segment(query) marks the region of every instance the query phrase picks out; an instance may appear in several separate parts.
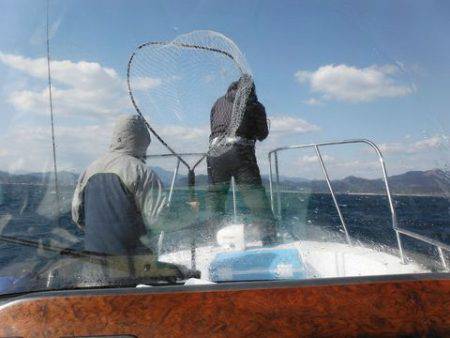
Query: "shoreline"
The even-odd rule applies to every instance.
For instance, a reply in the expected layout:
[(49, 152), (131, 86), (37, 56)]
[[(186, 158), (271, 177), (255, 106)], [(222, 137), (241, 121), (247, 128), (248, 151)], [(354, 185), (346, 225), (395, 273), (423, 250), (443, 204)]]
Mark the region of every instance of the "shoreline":
[[(391, 196), (412, 197), (426, 197), (445, 198), (449, 198), (442, 194), (433, 194), (411, 193), (392, 193), (391, 191)], [(42, 183), (6, 182), (0, 182), (0, 186), (37, 186), (41, 187), (46, 186), (50, 185), (46, 183)], [(382, 193), (376, 192), (377, 193), (342, 192), (335, 192), (336, 195), (341, 195), (364, 196), (387, 196), (386, 192)], [(330, 194), (330, 192), (316, 192), (293, 190), (284, 190), (279, 193), (304, 194), (304, 195), (311, 194)], [(208, 190), (207, 185), (201, 185), (196, 187), (196, 191), (204, 191)], [(75, 188), (75, 185), (69, 184), (59, 184), (60, 187), (66, 188), (70, 187)], [(175, 187), (175, 189), (180, 191), (185, 190), (189, 190), (189, 187)], [(269, 191), (269, 187), (265, 186), (267, 192)]]
[[(430, 197), (447, 198), (447, 196), (440, 194), (431, 194), (409, 193), (392, 193), (391, 191), (391, 196), (414, 197)], [(346, 192), (335, 192), (335, 195), (341, 195), (364, 196), (382, 196), (387, 197), (387, 193), (366, 193)], [(330, 194), (330, 192), (308, 192), (292, 190), (283, 190), (285, 191), (280, 191), (280, 193), (288, 193), (305, 194), (303, 195), (312, 194)]]

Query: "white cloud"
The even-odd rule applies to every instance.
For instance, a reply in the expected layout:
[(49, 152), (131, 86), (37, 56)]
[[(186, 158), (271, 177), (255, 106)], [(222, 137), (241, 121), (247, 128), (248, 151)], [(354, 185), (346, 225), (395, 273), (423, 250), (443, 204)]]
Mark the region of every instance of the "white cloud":
[(303, 102), (308, 105), (314, 106), (321, 105), (323, 102), (321, 100), (314, 98), (310, 98), (304, 101)]
[(270, 119), (270, 133), (281, 133), (285, 134), (290, 133), (305, 133), (312, 132), (320, 130), (318, 126), (310, 123), (302, 119), (289, 116), (275, 116)]
[(132, 88), (136, 90), (141, 90), (143, 91), (156, 88), (162, 84), (162, 80), (158, 78), (144, 77), (138, 77), (133, 80), (133, 84)]
[[(296, 162), (297, 165), (302, 166), (315, 163), (318, 164), (320, 164), (319, 157), (318, 159), (317, 155), (305, 155), (300, 157), (299, 157)], [(327, 155), (322, 155), (322, 158), (325, 163), (326, 161), (326, 163), (335, 161), (335, 158), (331, 156)]]
[[(109, 118), (129, 111), (129, 101), (127, 97), (112, 91), (110, 92), (99, 90), (88, 90), (77, 88), (64, 90), (54, 87), (52, 92), (55, 112), (58, 116), (106, 117)], [(48, 115), (48, 89), (44, 89), (40, 91), (23, 90), (12, 92), (8, 100), (18, 112), (22, 112), (40, 115)]]
[[(0, 148), (0, 170), (11, 172), (44, 172), (52, 170), (52, 163), (51, 136), (49, 126), (15, 125), (1, 138), (2, 145), (7, 145)], [(58, 170), (66, 170), (74, 172), (80, 172), (85, 169), (87, 165), (107, 151), (110, 143), (113, 126), (112, 122), (104, 124), (81, 126), (57, 126), (55, 129)], [(200, 137), (200, 130), (190, 133), (183, 133), (183, 129), (162, 126), (161, 131), (166, 132), (175, 132), (165, 138), (177, 151), (192, 152), (200, 152), (205, 151), (208, 143), (208, 134), (204, 134), (204, 139)], [(157, 140), (153, 137), (148, 153), (168, 153), (167, 149), (158, 144)], [(157, 164), (161, 166), (173, 169), (173, 160), (165, 159)], [(193, 146), (202, 143), (202, 147)]]
[[(207, 152), (209, 145), (209, 137), (210, 131), (209, 126), (190, 127), (178, 125), (161, 125), (156, 128), (159, 135), (161, 135), (166, 142), (178, 153), (198, 153)], [(167, 153), (167, 149), (161, 146), (155, 141), (151, 151), (153, 153)], [(194, 158), (188, 157), (185, 159), (189, 162)]]
[[(51, 170), (52, 160), (50, 126), (14, 125), (6, 133), (1, 140), (3, 144), (8, 144), (4, 152), (0, 152), (0, 170), (6, 170), (11, 172), (22, 171), (31, 172), (36, 171), (38, 172)], [(57, 126), (55, 132), (57, 151), (57, 162), (59, 170), (67, 170), (79, 172), (88, 164), (101, 154), (107, 150), (111, 138), (112, 124), (110, 123), (104, 125), (72, 126)]]
[[(347, 158), (337, 158), (333, 156), (326, 154), (322, 154), (322, 158), (325, 164), (328, 168), (328, 166), (336, 168), (357, 168), (363, 166), (372, 165), (376, 165), (380, 163), (376, 161), (371, 161), (363, 160), (365, 161), (357, 160), (350, 160)], [(320, 165), (319, 158), (315, 155), (303, 155), (297, 159), (296, 164), (302, 166), (310, 164), (315, 164)], [(320, 170), (320, 174), (322, 173)]]
[[(64, 61), (52, 61), (53, 95), (56, 120), (55, 130), (56, 136), (58, 169), (80, 171), (103, 152), (107, 150), (111, 136), (112, 125), (116, 116), (131, 110), (130, 100), (127, 93), (125, 81), (112, 69), (93, 62), (62, 60)], [(14, 109), (14, 118), (10, 123), (8, 130), (2, 135), (1, 144), (9, 146), (0, 149), (0, 169), (12, 171), (42, 171), (51, 170), (51, 139), (49, 123), (47, 76), (47, 62), (45, 58), (27, 58), (20, 55), (5, 54), (0, 52), (0, 63), (25, 75), (25, 82), (6, 93), (8, 101)], [(209, 126), (192, 127), (162, 124), (155, 127), (158, 133), (177, 151), (206, 151), (208, 146)], [(139, 89), (149, 90), (162, 85), (163, 79), (151, 78), (139, 78), (135, 83)], [(149, 151), (153, 153), (167, 152), (154, 137)], [(174, 76), (163, 81), (175, 81), (179, 78)]]
[[(125, 112), (130, 107), (124, 81), (118, 75), (114, 69), (103, 67), (99, 63), (82, 61), (78, 62), (64, 61), (52, 61), (53, 96), (55, 111), (59, 116), (67, 116), (71, 115), (96, 117), (103, 116), (113, 116)], [(40, 90), (31, 90), (27, 89), (19, 90), (10, 93), (8, 100), (17, 111), (34, 114), (48, 114), (48, 89), (45, 82), (41, 82), (46, 85)], [(47, 62), (45, 58), (32, 59), (17, 55), (5, 54), (0, 52), (0, 62), (27, 75), (32, 79), (47, 80)]]
[(177, 125), (163, 125), (156, 128), (159, 134), (163, 136), (169, 140), (168, 142), (178, 143), (179, 147), (181, 142), (202, 140), (203, 139), (207, 141), (209, 137), (209, 126), (197, 127), (189, 127)]
[[(111, 68), (102, 67), (99, 63), (82, 61), (74, 62), (67, 60), (51, 62), (52, 76), (55, 81), (72, 86), (81, 86), (92, 89), (98, 89), (99, 83), (109, 88), (116, 85), (119, 78), (115, 70)], [(28, 58), (18, 55), (0, 53), (0, 61), (12, 68), (20, 70), (33, 77), (47, 79), (47, 60), (44, 58), (38, 58), (34, 59)]]
[(414, 86), (403, 84), (395, 78), (398, 73), (397, 67), (390, 65), (379, 66), (375, 65), (363, 68), (358, 68), (344, 64), (338, 65), (329, 64), (321, 67), (314, 71), (299, 70), (294, 74), (298, 82), (308, 84), (312, 92), (321, 94), (323, 99), (328, 100), (336, 100), (352, 102), (365, 102), (372, 101), (379, 98), (388, 98), (404, 96), (413, 93), (415, 89)]
[(429, 149), (437, 149), (443, 147), (448, 146), (449, 142), (448, 137), (447, 137), (443, 135), (434, 135), (434, 136), (415, 142), (414, 147), (417, 151), (419, 151)]
[[(322, 158), (327, 169), (328, 174), (331, 179), (340, 179), (352, 175), (362, 177), (380, 177), (382, 174), (380, 166), (380, 162), (370, 157), (362, 159), (360, 158), (355, 158), (355, 154), (350, 153), (334, 156), (322, 153)], [(314, 154), (309, 155), (295, 156), (287, 157), (280, 161), (281, 172), (289, 176), (295, 176), (313, 179), (325, 179), (318, 157)]]
[[(22, 125), (12, 125), (0, 141), (4, 145), (10, 145), (0, 148), (0, 170), (15, 172), (21, 171), (34, 172), (48, 171), (52, 170), (51, 134), (49, 126)], [(56, 126), (55, 131), (57, 150), (57, 158), (58, 170), (66, 170), (80, 173), (90, 163), (108, 150), (113, 128), (114, 120), (103, 124), (95, 124), (80, 126)], [(177, 152), (202, 152), (207, 151), (209, 131), (208, 127), (196, 128), (162, 125), (156, 130)], [(147, 153), (168, 153), (167, 149), (161, 146), (154, 136)], [(168, 159), (161, 162), (160, 165), (166, 164), (171, 166), (173, 161)]]
[(398, 142), (394, 142), (392, 143), (388, 143), (380, 144), (379, 147), (382, 153), (384, 154), (388, 154), (405, 153), (407, 149), (407, 147), (405, 144)]
[(408, 138), (406, 142), (399, 142), (385, 143), (380, 145), (381, 151), (386, 154), (414, 154), (428, 151), (433, 150), (444, 149), (449, 150), (449, 138), (445, 135), (433, 135), (422, 140), (414, 141), (410, 141)]
[[(127, 94), (125, 82), (114, 70), (93, 62), (62, 60), (64, 61), (52, 61), (53, 95), (56, 120), (55, 126), (58, 169), (80, 172), (92, 161), (108, 149), (114, 117), (130, 110), (130, 102)], [(14, 109), (14, 118), (1, 138), (0, 161), (0, 170), (7, 170), (12, 172), (25, 171), (52, 171), (51, 139), (48, 112), (47, 63), (45, 58), (29, 58), (18, 55), (0, 53), (0, 63), (25, 75), (23, 82), (6, 93), (8, 101)], [(209, 125), (191, 127), (180, 125), (161, 125), (155, 126), (158, 133), (177, 151), (190, 152), (199, 152), (206, 151), (208, 146)], [(162, 85), (162, 79), (142, 78), (135, 82), (140, 89), (152, 89)], [(295, 124), (290, 132), (306, 132), (316, 127), (301, 120), (294, 120)], [(162, 153), (168, 150), (159, 145), (155, 137), (148, 152), (155, 153)], [(286, 127), (276, 119), (275, 130), (288, 131)], [(177, 81), (174, 76), (166, 81)]]

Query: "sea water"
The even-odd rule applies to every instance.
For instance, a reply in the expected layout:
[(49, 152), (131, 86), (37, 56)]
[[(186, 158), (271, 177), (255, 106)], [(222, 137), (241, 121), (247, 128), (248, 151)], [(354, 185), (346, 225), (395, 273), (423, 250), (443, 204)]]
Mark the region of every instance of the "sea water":
[[(70, 205), (74, 186), (61, 186), (58, 203), (60, 211), (58, 216), (54, 190), (45, 185), (3, 184), (0, 188), (0, 235), (36, 241), (44, 244), (83, 249), (83, 232), (71, 221)], [(314, 234), (314, 229), (319, 228), (333, 234), (343, 233), (343, 228), (330, 194), (307, 194), (295, 192), (281, 192), (281, 219), (278, 223), (279, 232), (284, 240), (305, 239)], [(348, 231), (353, 240), (357, 240), (377, 246), (396, 248), (396, 240), (387, 197), (382, 195), (338, 194), (337, 199), (346, 223)], [(177, 189), (173, 196), (170, 214), (171, 222), (156, 224), (151, 235), (156, 236), (164, 230), (164, 242), (163, 251), (186, 248), (192, 244), (192, 237), (195, 236), (197, 245), (215, 240), (214, 232), (205, 220), (206, 188), (196, 189), (195, 197), (200, 203), (200, 213), (195, 215), (186, 203), (192, 196), (188, 189)], [(433, 196), (395, 195), (393, 198), (399, 226), (450, 245), (450, 202), (446, 196)], [(18, 244), (11, 244), (0, 241), (0, 269), (11, 263), (36, 255), (37, 248)], [(406, 250), (436, 257), (436, 251), (434, 247), (420, 241), (402, 236)], [(252, 215), (237, 193), (238, 219), (245, 223), (252, 223)], [(229, 219), (233, 219), (230, 193), (228, 201)]]

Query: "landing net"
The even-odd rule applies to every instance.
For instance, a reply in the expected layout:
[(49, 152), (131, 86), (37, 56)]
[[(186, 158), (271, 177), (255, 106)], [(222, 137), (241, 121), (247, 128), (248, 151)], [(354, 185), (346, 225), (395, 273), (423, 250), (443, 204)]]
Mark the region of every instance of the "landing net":
[[(253, 81), (250, 70), (244, 56), (234, 42), (222, 34), (211, 31), (195, 31), (190, 33), (181, 35), (169, 42), (147, 42), (138, 47), (130, 58), (127, 77), (130, 97), (135, 108), (148, 122), (151, 131), (168, 150), (180, 156), (187, 152), (208, 152), (212, 156), (220, 155), (230, 147), (228, 140), (234, 138), (243, 117)], [(231, 118), (231, 122), (226, 134), (211, 147), (208, 140), (210, 132), (209, 125), (210, 111), (216, 100), (225, 94), (230, 83), (240, 80)]]

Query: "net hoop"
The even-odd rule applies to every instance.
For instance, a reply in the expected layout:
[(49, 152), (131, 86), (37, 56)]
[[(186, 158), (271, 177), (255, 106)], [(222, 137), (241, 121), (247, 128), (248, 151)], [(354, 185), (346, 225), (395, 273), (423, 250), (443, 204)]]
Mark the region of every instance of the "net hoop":
[[(230, 149), (232, 145), (226, 140), (234, 135), (243, 116), (253, 82), (250, 70), (244, 58), (237, 47), (232, 40), (220, 33), (209, 31), (195, 31), (180, 36), (171, 41), (149, 41), (141, 44), (134, 50), (129, 59), (127, 66), (127, 83), (128, 93), (133, 106), (140, 117), (142, 118), (150, 133), (154, 135), (162, 145), (190, 170), (194, 169), (207, 156), (219, 156)], [(224, 136), (222, 137), (212, 146), (211, 145), (205, 155), (201, 158), (192, 166), (162, 138), (156, 130), (149, 124), (136, 101), (131, 84), (131, 71), (135, 58), (139, 51), (147, 47), (156, 46), (170, 46), (168, 45), (189, 49), (198, 50), (220, 54), (232, 60), (241, 75), (238, 89), (235, 100), (233, 104), (232, 123)], [(191, 34), (202, 34), (200, 33), (214, 34), (222, 39), (233, 47), (238, 53), (237, 57), (231, 53), (221, 49), (198, 44), (193, 44), (178, 42), (180, 39)]]

